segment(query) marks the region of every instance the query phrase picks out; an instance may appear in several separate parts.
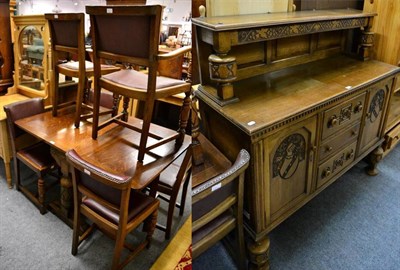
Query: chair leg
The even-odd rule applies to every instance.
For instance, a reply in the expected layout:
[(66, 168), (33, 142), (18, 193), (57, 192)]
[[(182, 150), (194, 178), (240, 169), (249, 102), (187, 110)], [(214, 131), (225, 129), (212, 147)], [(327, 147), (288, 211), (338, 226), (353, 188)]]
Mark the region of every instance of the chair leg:
[(85, 80), (83, 81), (79, 80), (78, 87), (76, 102), (75, 121), (75, 127), (78, 128), (79, 128), (81, 115), (82, 115), (82, 104), (84, 96), (85, 86), (86, 85)]
[(15, 176), (15, 182), (16, 190), (19, 191), (20, 191), (20, 175), (19, 171), (20, 167), (18, 159), (15, 157), (13, 157), (14, 172)]
[(241, 269), (247, 269), (246, 266), (246, 250), (244, 238), (243, 225), (238, 225), (237, 230), (238, 244), (239, 258), (238, 258)]
[[(75, 256), (77, 253), (78, 248), (79, 244), (79, 236), (81, 220), (80, 208), (81, 206), (79, 202), (75, 205), (74, 206), (74, 210), (73, 229), (73, 237), (71, 253)], [(76, 196), (75, 193), (74, 196)]]
[(148, 217), (144, 223), (144, 231), (148, 232), (147, 233), (146, 238), (147, 243), (146, 248), (150, 248), (153, 234), (155, 230), (157, 221), (158, 211), (158, 207), (156, 208), (152, 214)]
[(112, 270), (114, 270), (119, 269), (120, 265), (120, 260), (123, 248), (124, 248), (124, 243), (126, 235), (125, 233), (120, 230), (119, 230), (116, 237), (116, 242), (114, 250), (113, 258), (112, 263)]
[(54, 83), (53, 81), (54, 88), (52, 100), (52, 105), (53, 103), (52, 110), (52, 114), (53, 116), (57, 116), (58, 104), (59, 95), (58, 97), (59, 91), (58, 83), (59, 81), (59, 75), (57, 71), (55, 70), (53, 70), (54, 76)]
[(167, 218), (166, 228), (165, 233), (165, 239), (170, 239), (171, 233), (172, 221), (174, 213), (177, 198), (177, 194), (175, 194), (171, 196), (170, 195), (169, 204)]
[(182, 191), (181, 197), (181, 201), (179, 209), (179, 215), (183, 216), (185, 206), (187, 191), (189, 183), (189, 181), (190, 177), (188, 176), (185, 180)]
[(183, 104), (181, 108), (179, 119), (179, 130), (178, 128), (179, 135), (176, 139), (176, 144), (178, 145), (182, 145), (186, 132), (186, 128), (189, 122), (190, 113), (191, 109), (191, 103), (192, 103), (190, 95), (192, 93), (189, 91), (185, 93), (185, 97), (183, 101)]
[(112, 117), (116, 116), (118, 112), (118, 104), (119, 106), (120, 97), (119, 95), (114, 93), (113, 96), (113, 102), (112, 113)]
[(45, 200), (45, 185), (44, 181), (42, 177), (39, 177), (38, 182), (38, 199), (40, 206), (40, 212), (42, 215), (46, 213)]

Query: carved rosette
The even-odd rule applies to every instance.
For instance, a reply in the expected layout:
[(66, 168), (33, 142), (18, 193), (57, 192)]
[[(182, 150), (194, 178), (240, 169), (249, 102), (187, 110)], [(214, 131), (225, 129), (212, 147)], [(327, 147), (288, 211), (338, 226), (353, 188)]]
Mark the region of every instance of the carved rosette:
[(218, 94), (219, 98), (225, 100), (234, 97), (232, 82), (236, 80), (237, 71), (237, 67), (236, 58), (231, 56), (227, 56), (211, 54), (208, 59), (209, 65), (210, 79), (217, 83)]

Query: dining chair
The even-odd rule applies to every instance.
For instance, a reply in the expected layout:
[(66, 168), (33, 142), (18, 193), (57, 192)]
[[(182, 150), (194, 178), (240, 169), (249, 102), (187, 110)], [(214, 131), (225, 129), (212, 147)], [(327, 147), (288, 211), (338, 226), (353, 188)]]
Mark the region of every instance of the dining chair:
[[(168, 208), (166, 225), (162, 225), (159, 223), (157, 223), (157, 228), (165, 232), (165, 238), (169, 239), (171, 235), (172, 222), (175, 208), (176, 206), (179, 210), (179, 215), (183, 216), (185, 204), (187, 191), (187, 189), (190, 181), (192, 164), (192, 154), (191, 147), (189, 147), (184, 154), (183, 154), (164, 170), (160, 175), (158, 180), (157, 194), (157, 198), (161, 199), (169, 203)], [(181, 198), (180, 203), (176, 203), (178, 196), (179, 192), (182, 186)]]
[[(51, 57), (52, 70), (51, 75), (51, 89), (53, 110), (52, 110), (53, 116), (57, 116), (59, 109), (75, 104), (76, 109), (75, 116), (75, 127), (79, 127), (81, 120), (87, 119), (92, 117), (93, 108), (92, 104), (89, 100), (90, 82), (89, 78), (94, 75), (93, 63), (86, 60), (86, 56), (84, 18), (84, 13), (48, 13), (44, 14), (49, 26), (52, 52)], [(68, 85), (67, 79), (78, 78), (76, 98), (69, 98), (67, 93), (62, 94), (62, 88), (66, 89)], [(118, 108), (118, 101), (116, 98), (114, 106), (110, 109), (101, 107), (101, 115), (108, 114), (115, 114)], [(105, 74), (117, 71), (119, 68), (112, 65), (107, 65), (101, 64), (101, 73)], [(67, 77), (65, 83), (59, 83), (60, 73)]]
[[(97, 139), (98, 131), (111, 123), (116, 123), (140, 133), (140, 139), (139, 143), (133, 142), (139, 150), (138, 160), (143, 161), (145, 154), (153, 149), (171, 141), (175, 140), (177, 146), (182, 144), (188, 122), (190, 107), (190, 94), (191, 84), (179, 79), (157, 75), (159, 61), (177, 57), (191, 50), (190, 46), (180, 48), (168, 53), (159, 53), (159, 38), (162, 12), (163, 7), (159, 5), (148, 5), (146, 6), (86, 6), (86, 13), (90, 15), (92, 39), (94, 70), (94, 110), (92, 135), (93, 139)], [(150, 128), (155, 100), (174, 95), (180, 93), (188, 93), (181, 110), (179, 131), (169, 136), (161, 136), (154, 132), (150, 132)], [(106, 89), (124, 98), (122, 112), (105, 121), (99, 122), (99, 94), (101, 89)], [(144, 101), (144, 109), (142, 123), (137, 125), (128, 122), (128, 106), (131, 99)], [(104, 75), (100, 73), (100, 62), (105, 59), (123, 63), (127, 68), (116, 72)], [(141, 66), (145, 72), (131, 68)]]
[[(156, 225), (159, 204), (158, 200), (139, 191), (132, 190), (131, 186), (132, 178), (128, 176), (107, 171), (92, 164), (85, 160), (74, 150), (69, 150), (66, 154), (67, 159), (71, 167), (71, 171), (73, 183), (73, 196), (74, 210), (72, 254), (76, 255), (80, 244), (90, 235), (94, 228), (98, 228), (106, 234), (115, 239), (115, 245), (112, 263), (112, 269), (121, 269), (125, 266), (142, 250), (146, 247), (149, 248)], [(134, 246), (130, 244), (126, 241), (126, 236), (143, 223), (143, 230), (147, 234), (142, 242)], [(92, 221), (92, 225), (81, 234), (82, 219), (81, 214)], [(121, 261), (122, 251), (124, 247), (130, 250), (130, 254)]]
[(238, 269), (247, 269), (243, 226), (243, 198), (244, 174), (249, 164), (250, 156), (246, 150), (242, 149), (237, 156), (236, 160), (232, 166), (224, 172), (193, 188), (192, 193), (192, 250), (194, 259), (222, 239), (227, 236), (230, 232), (235, 231), (234, 235), (235, 245), (232, 247), (236, 255), (234, 259), (238, 265)]
[[(16, 189), (20, 191), (38, 207), (41, 214), (46, 213), (47, 204), (46, 199), (46, 190), (59, 181), (49, 182), (46, 187), (46, 183), (50, 180), (45, 175), (49, 174), (59, 178), (59, 173), (57, 174), (53, 173), (58, 167), (50, 152), (50, 146), (42, 141), (36, 139), (15, 125), (15, 121), (24, 118), (41, 113), (45, 111), (43, 98), (32, 98), (3, 106), (7, 117), (7, 126), (12, 150), (14, 173)], [(38, 175), (37, 183), (37, 191), (30, 188), (21, 182), (20, 167), (20, 161), (28, 167)]]

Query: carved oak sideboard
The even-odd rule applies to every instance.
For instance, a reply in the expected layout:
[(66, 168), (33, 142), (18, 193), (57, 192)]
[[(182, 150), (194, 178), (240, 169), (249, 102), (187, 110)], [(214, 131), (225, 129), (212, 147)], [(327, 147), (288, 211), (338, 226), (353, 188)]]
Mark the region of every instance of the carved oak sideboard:
[(370, 164), (367, 171), (371, 176), (377, 173), (376, 166), (381, 154), (388, 106), (400, 68), (377, 61), (369, 60), (369, 51), (373, 43), (373, 33), (369, 31), (373, 17), (377, 14), (347, 9), (342, 10), (308, 11), (285, 13), (199, 18), (193, 19), (196, 30), (201, 85), (195, 93), (198, 98), (202, 124), (205, 134), (232, 162), (241, 148), (247, 149), (251, 155), (249, 170), (246, 174), (245, 199), (245, 226), (247, 234), (250, 268), (269, 269), (269, 232), (337, 179), (360, 160), (368, 157)]

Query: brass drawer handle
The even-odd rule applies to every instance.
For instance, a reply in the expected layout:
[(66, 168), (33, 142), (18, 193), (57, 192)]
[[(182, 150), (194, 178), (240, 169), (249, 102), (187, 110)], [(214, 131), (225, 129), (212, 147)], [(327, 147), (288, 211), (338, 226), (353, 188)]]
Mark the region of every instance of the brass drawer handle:
[(330, 176), (332, 172), (331, 171), (330, 167), (327, 167), (329, 168), (325, 168), (327, 169), (323, 171), (322, 175), (322, 179)]
[(353, 159), (354, 157), (354, 151), (353, 148), (350, 152), (350, 153), (347, 154), (346, 159), (347, 160)]
[(363, 108), (363, 104), (362, 106), (361, 102), (355, 107), (354, 112), (354, 113), (358, 113), (362, 112)]
[(328, 126), (331, 127), (335, 127), (339, 122), (336, 116), (332, 116), (329, 122), (328, 121)]

